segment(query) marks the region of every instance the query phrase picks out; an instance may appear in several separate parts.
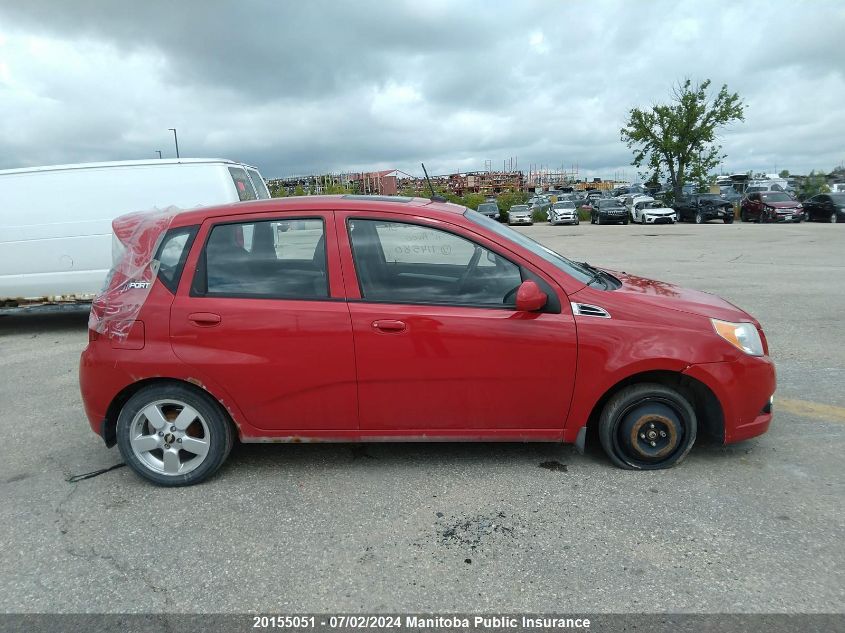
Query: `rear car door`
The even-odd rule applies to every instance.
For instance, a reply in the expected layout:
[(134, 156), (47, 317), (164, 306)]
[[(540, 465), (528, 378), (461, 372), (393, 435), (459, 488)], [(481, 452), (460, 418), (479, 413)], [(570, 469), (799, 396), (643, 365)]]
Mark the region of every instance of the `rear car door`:
[(214, 382), (233, 399), (249, 424), (259, 430), (321, 431), (354, 430), (357, 426), (357, 400), (351, 319), (344, 298), (332, 212), (310, 212), (298, 214), (267, 214), (214, 218), (203, 223), (185, 270), (195, 270), (194, 275), (184, 275), (171, 310), (171, 343), (176, 354), (196, 371), (197, 380)]
[[(477, 235), (452, 225), (392, 214), (387, 218), (369, 212), (338, 213), (342, 258), (354, 334), (359, 390), (360, 431), (394, 432), (402, 436), (448, 435), (454, 437), (478, 437), (480, 432), (518, 430), (526, 439), (540, 434), (553, 439), (563, 430), (573, 389), (576, 363), (576, 330), (570, 306), (561, 290), (514, 255)], [(535, 279), (550, 296), (549, 310), (529, 314), (515, 310), (515, 292), (522, 280)]]

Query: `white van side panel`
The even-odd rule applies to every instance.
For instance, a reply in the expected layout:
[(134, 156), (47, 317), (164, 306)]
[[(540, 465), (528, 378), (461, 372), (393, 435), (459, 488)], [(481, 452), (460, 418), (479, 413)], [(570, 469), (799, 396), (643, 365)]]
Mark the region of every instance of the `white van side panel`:
[(111, 223), (114, 218), (129, 212), (174, 206), (188, 208), (239, 201), (231, 176), (226, 163), (171, 163), (158, 165), (152, 164), (68, 169), (0, 174), (0, 300), (21, 299), (90, 298), (98, 292), (111, 265)]

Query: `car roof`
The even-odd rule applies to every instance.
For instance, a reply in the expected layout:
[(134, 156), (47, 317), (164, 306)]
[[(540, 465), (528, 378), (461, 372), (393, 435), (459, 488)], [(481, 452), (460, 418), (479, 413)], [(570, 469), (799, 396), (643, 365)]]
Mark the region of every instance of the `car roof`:
[(461, 215), (466, 211), (466, 207), (450, 203), (437, 202), (424, 198), (359, 195), (322, 195), (318, 196), (300, 196), (249, 201), (182, 210), (174, 219), (172, 226), (187, 226), (201, 223), (208, 219), (220, 217), (252, 214), (266, 212), (277, 212), (283, 214), (292, 214), (304, 211), (347, 210), (376, 211), (386, 213), (410, 213), (428, 217), (445, 219), (450, 216)]

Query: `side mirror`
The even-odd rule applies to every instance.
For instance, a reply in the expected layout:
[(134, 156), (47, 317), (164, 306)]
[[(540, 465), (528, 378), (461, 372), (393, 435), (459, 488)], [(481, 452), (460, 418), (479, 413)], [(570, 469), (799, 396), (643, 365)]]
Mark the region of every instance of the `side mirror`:
[(519, 286), (516, 296), (516, 309), (519, 311), (531, 312), (539, 310), (546, 305), (548, 298), (547, 296), (534, 281), (526, 280)]

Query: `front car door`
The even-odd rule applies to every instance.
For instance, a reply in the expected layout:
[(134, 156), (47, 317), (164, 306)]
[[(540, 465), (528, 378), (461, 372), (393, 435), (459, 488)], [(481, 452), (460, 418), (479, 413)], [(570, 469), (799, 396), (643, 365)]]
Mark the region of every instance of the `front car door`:
[(181, 360), (193, 368), (200, 383), (208, 381), (220, 386), (233, 400), (257, 435), (286, 435), (285, 431), (332, 432), (357, 430), (357, 404), (352, 327), (344, 295), (332, 212), (310, 212), (299, 214), (277, 213), (209, 219), (202, 225), (186, 267), (196, 274), (184, 275), (171, 310), (171, 340), (174, 351)]
[[(556, 439), (561, 437), (572, 394), (576, 363), (576, 330), (569, 303), (554, 283), (515, 254), (460, 226), (395, 214), (386, 217), (367, 212), (337, 213), (341, 252), (354, 334), (359, 394), (360, 432), (404, 437), (531, 438)], [(550, 294), (549, 310), (529, 314), (515, 310), (515, 292), (522, 280), (533, 278)]]

